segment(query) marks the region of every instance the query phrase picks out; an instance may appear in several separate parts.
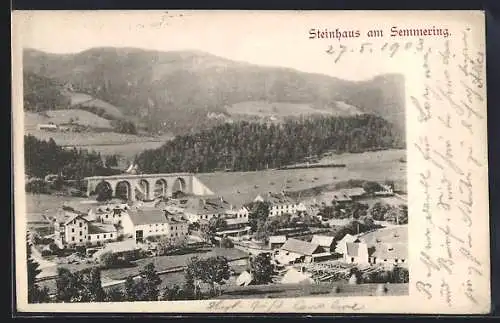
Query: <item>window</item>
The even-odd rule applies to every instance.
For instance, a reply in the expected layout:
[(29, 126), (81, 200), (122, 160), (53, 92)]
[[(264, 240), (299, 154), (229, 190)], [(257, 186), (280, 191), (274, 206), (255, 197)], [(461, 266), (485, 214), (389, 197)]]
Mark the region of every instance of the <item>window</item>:
[(395, 263), (398, 263), (398, 259), (395, 259)]
[(107, 213), (105, 217), (106, 217), (107, 220), (108, 218), (108, 214)]
[(387, 259), (384, 259), (384, 262), (387, 262)]
[(97, 239), (99, 239), (99, 235), (97, 235)]
[(80, 244), (82, 241), (83, 243), (83, 239), (79, 239)]
[(401, 259), (401, 262), (404, 263), (406, 261), (403, 259)]
[(75, 236), (74, 238), (73, 236), (71, 241), (75, 241)]
[(82, 231), (79, 231), (79, 235), (82, 236)]
[(89, 234), (88, 239), (89, 240), (91, 240), (91, 236)]
[(110, 235), (110, 238), (114, 237), (113, 236), (112, 232)]
[(351, 257), (351, 262), (354, 262), (354, 257)]
[(106, 234), (104, 234), (104, 239), (106, 239)]
[(73, 227), (71, 232), (74, 233), (75, 231), (75, 229)]
[(79, 225), (79, 227), (82, 227), (82, 222), (80, 222)]

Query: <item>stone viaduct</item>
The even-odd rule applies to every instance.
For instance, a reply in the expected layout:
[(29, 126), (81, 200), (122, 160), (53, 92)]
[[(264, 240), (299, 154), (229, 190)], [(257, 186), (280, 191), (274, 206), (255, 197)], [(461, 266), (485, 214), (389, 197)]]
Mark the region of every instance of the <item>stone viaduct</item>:
[(137, 199), (146, 200), (150, 200), (159, 197), (170, 197), (174, 192), (181, 191), (185, 193), (196, 195), (210, 195), (215, 194), (192, 173), (172, 173), (170, 174), (150, 174), (128, 175), (128, 174), (108, 176), (96, 176), (84, 178), (87, 182), (87, 196), (91, 196), (95, 193), (97, 186), (104, 185), (112, 190), (114, 196), (121, 195), (131, 201), (136, 201)]

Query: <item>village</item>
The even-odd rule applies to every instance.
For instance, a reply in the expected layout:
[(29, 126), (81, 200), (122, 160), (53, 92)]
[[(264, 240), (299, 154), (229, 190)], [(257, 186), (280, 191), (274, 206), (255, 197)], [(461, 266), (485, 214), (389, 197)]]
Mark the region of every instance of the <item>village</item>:
[[(246, 200), (235, 199), (230, 196), (220, 196), (207, 187), (202, 190), (187, 187), (184, 183), (168, 193), (163, 189), (141, 195), (140, 188), (132, 197), (130, 188), (120, 196), (117, 188), (106, 197), (89, 196), (86, 201), (64, 202), (56, 213), (44, 215), (51, 227), (40, 230), (33, 228), (28, 233), (33, 257), (40, 264), (41, 272), (37, 278), (39, 284), (54, 288), (58, 268), (63, 267), (73, 271), (98, 266), (103, 269), (101, 276), (103, 287), (108, 288), (123, 286), (127, 277), (140, 275), (137, 266), (152, 261), (165, 284), (180, 283), (190, 258), (194, 256), (202, 258), (223, 257), (230, 269), (230, 275), (220, 283), (224, 286), (218, 297), (240, 297), (256, 286), (320, 286), (340, 282), (346, 285), (378, 284), (378, 290), (386, 290), (385, 284), (408, 284), (408, 243), (407, 228), (408, 218), (405, 192), (397, 191), (392, 183), (356, 181), (353, 187), (324, 191), (319, 194), (301, 197), (285, 191), (263, 192)], [(268, 269), (268, 277), (263, 280), (256, 271), (255, 260)]]

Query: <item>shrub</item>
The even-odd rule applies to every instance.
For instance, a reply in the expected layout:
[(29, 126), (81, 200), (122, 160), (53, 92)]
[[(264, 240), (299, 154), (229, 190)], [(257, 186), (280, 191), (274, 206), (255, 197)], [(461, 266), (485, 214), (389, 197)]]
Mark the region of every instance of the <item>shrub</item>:
[(52, 255), (52, 252), (49, 250), (45, 249), (41, 251), (41, 255), (44, 257), (46, 257)]
[(221, 247), (226, 248), (232, 248), (234, 247), (234, 243), (229, 238), (225, 237), (221, 239)]
[(101, 267), (106, 268), (115, 267), (118, 262), (118, 257), (114, 254), (111, 252), (107, 252), (100, 255), (99, 259), (99, 263)]

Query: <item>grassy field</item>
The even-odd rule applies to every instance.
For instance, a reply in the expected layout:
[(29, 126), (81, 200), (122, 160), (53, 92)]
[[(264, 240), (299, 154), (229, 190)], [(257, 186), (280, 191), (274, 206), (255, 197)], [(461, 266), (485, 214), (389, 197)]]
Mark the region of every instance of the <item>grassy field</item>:
[[(298, 284), (282, 285), (268, 285), (237, 287), (228, 287), (218, 299), (258, 298), (292, 298), (309, 296), (324, 297), (366, 296), (375, 296), (379, 284), (365, 284), (351, 285), (343, 283), (321, 283), (323, 284), (305, 285)], [(386, 296), (395, 296), (408, 295), (409, 291), (409, 284), (390, 284), (387, 288), (387, 292)]]
[(359, 179), (377, 181), (391, 180), (406, 181), (406, 164), (399, 162), (399, 158), (405, 156), (405, 150), (387, 150), (360, 154), (342, 154), (335, 158), (330, 158), (329, 162), (338, 162), (347, 164), (346, 168), (318, 168), (283, 170), (269, 170), (250, 172), (221, 172), (198, 174), (197, 176), (200, 180), (217, 194), (222, 195), (236, 205), (254, 199), (260, 193), (272, 191), (276, 192), (281, 190), (296, 191), (353, 179)]

